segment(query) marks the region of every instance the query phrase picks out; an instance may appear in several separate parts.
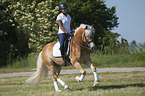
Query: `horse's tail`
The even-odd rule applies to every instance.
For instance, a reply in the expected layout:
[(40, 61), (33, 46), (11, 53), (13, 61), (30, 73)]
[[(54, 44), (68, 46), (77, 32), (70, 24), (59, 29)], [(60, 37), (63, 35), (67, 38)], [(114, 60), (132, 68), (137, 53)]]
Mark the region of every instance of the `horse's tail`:
[(41, 55), (42, 52), (40, 52), (37, 60), (37, 70), (30, 78), (26, 80), (26, 82), (31, 84), (32, 85), (37, 86), (41, 81), (41, 80), (45, 79), (48, 75), (48, 67), (44, 64), (42, 60)]

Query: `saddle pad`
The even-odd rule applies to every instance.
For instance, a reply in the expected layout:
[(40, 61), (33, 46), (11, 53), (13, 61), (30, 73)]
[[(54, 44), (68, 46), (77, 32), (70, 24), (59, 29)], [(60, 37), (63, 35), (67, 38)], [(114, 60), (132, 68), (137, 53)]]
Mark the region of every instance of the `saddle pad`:
[[(59, 40), (53, 47), (53, 56), (56, 57), (61, 57), (60, 46)], [(69, 52), (69, 47), (70, 43), (69, 41), (68, 43), (67, 56)]]

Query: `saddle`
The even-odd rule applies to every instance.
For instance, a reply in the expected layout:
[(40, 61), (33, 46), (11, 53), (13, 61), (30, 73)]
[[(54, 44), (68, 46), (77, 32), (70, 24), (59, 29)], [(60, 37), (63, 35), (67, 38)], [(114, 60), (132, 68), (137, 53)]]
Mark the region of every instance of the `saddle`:
[[(52, 52), (53, 50), (52, 54), (53, 52), (53, 57), (58, 58), (62, 57), (61, 56), (60, 45), (59, 40), (53, 47), (53, 48)], [(70, 47), (70, 39), (68, 39), (68, 46), (66, 54), (69, 55), (70, 49), (69, 45)]]

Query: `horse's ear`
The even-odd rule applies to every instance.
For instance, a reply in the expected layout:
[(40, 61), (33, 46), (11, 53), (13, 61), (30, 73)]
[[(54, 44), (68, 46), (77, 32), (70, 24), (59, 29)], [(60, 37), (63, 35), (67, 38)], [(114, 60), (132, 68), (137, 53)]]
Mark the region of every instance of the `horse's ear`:
[(87, 27), (86, 25), (84, 29), (88, 29), (88, 25)]
[(93, 28), (94, 24), (90, 27)]

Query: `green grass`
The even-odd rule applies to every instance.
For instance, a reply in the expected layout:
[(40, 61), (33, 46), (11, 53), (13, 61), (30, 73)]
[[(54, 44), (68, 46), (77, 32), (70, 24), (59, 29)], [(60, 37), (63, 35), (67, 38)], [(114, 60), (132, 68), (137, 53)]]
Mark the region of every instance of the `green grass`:
[[(92, 62), (95, 66), (99, 68), (114, 67), (114, 68), (117, 67), (145, 67), (145, 53), (129, 54), (118, 54), (108, 55), (104, 55), (100, 53), (92, 53), (91, 56)], [(15, 72), (30, 71), (30, 69), (36, 68), (37, 55), (39, 54), (30, 54), (28, 58), (23, 58), (20, 60), (15, 62), (11, 65), (9, 65), (5, 68), (0, 68), (0, 73), (8, 73)], [(71, 66), (66, 66), (68, 67), (64, 67), (61, 69), (72, 69), (75, 67)], [(83, 64), (82, 65), (83, 68), (89, 68)]]
[(31, 71), (29, 70), (38, 67), (36, 65), (37, 59), (37, 55), (39, 54), (29, 54), (29, 56), (25, 58), (23, 58), (14, 62), (14, 63), (3, 68), (0, 68), (0, 73), (7, 73), (18, 72)]
[(34, 53), (30, 53), (28, 57), (21, 58), (21, 59), (14, 62), (13, 63), (12, 65), (9, 65), (6, 67), (11, 68), (35, 68), (36, 66), (36, 65), (38, 54)]
[(100, 68), (109, 67), (145, 67), (145, 53), (135, 54), (117, 54), (107, 55), (92, 53), (94, 54), (91, 54), (92, 61), (95, 66)]
[(0, 78), (0, 96), (145, 96), (145, 72), (132, 72), (124, 73), (126, 72), (120, 73), (112, 73), (108, 72), (110, 73), (99, 73), (100, 82), (100, 86), (98, 88), (94, 87), (93, 86), (93, 80), (94, 82), (93, 74), (87, 74), (84, 80), (84, 81), (79, 83), (74, 81), (75, 76), (80, 75), (80, 74), (65, 75), (61, 75), (59, 76), (62, 80), (66, 82), (66, 83), (70, 88), (72, 90), (68, 91), (64, 91), (62, 85), (61, 87), (59, 83), (60, 89), (64, 92), (55, 92), (52, 79), (51, 76), (49, 76), (44, 80), (42, 81), (38, 87), (34, 87), (30, 85), (25, 83), (25, 80), (29, 77), (18, 77), (4, 78)]

